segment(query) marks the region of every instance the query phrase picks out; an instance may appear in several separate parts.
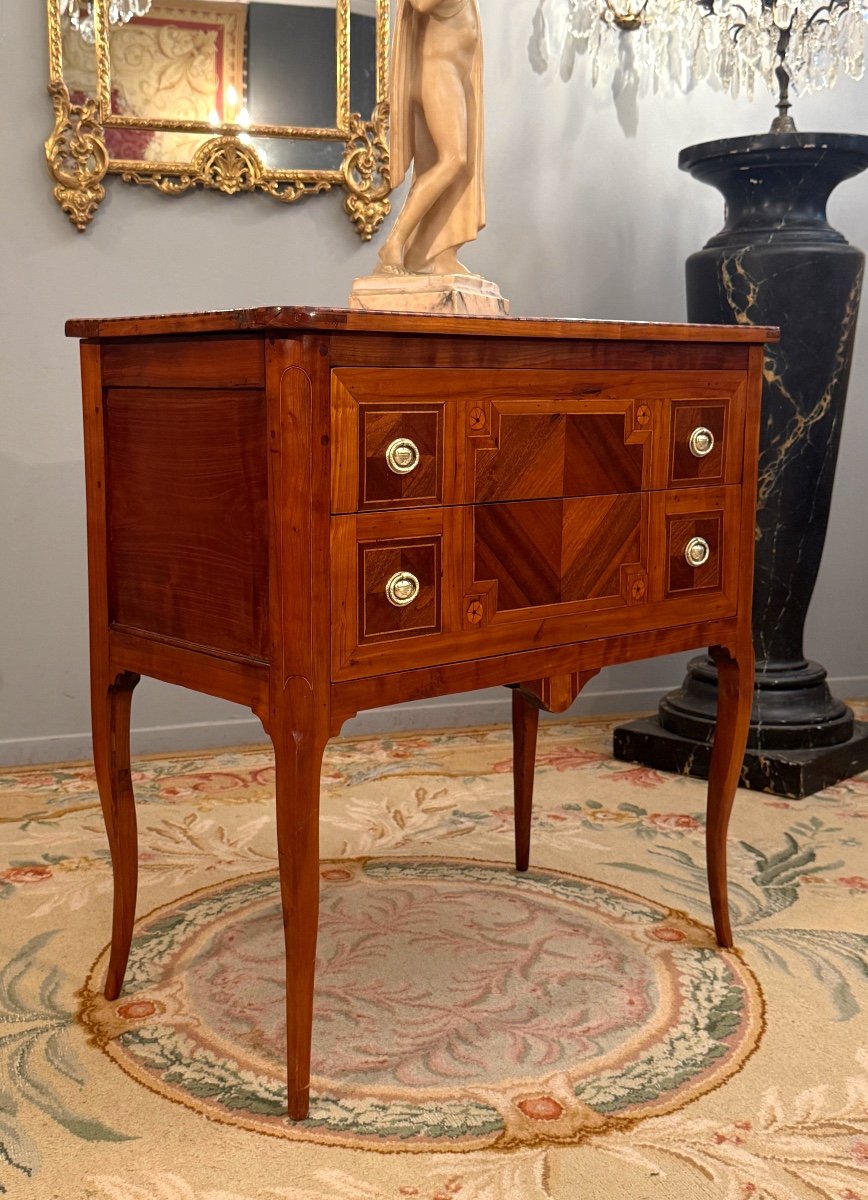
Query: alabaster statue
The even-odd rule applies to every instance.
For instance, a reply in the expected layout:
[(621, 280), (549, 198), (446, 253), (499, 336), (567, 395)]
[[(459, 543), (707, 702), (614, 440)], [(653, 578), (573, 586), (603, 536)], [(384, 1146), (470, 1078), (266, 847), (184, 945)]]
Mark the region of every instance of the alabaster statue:
[(392, 187), (398, 187), (412, 168), (412, 181), (405, 203), (380, 251), (374, 274), (356, 281), (350, 303), (353, 307), (505, 314), (508, 309), (496, 286), (474, 274), (458, 260), (458, 251), (484, 228), (482, 65), (481, 28), (477, 0), (398, 0), (392, 56), (392, 82), (390, 100), (390, 166)]
[(379, 271), (386, 273), (470, 273), (458, 262), (458, 248), (475, 239), (485, 223), (483, 173), (482, 48), (477, 0), (399, 0), (393, 49), (390, 118), (390, 158), (392, 187), (398, 187), (413, 164), (413, 181), (405, 203), (379, 255)]

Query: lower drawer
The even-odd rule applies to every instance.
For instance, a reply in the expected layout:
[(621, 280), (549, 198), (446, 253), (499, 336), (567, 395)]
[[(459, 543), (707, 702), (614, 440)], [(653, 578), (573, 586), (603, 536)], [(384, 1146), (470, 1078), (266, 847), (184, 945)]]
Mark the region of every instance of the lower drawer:
[(339, 515), (332, 518), (332, 676), (336, 681), (729, 616), (736, 612), (741, 488), (723, 487), (421, 509), (411, 512)]

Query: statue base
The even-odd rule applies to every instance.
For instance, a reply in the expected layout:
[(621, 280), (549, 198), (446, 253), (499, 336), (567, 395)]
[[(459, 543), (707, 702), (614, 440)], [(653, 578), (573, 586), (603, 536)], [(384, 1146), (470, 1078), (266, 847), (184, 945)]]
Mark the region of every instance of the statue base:
[(375, 274), (355, 279), (348, 306), (353, 310), (402, 312), (448, 315), (506, 317), (509, 311), (509, 301), (502, 296), (497, 285), (477, 275), (459, 274), (410, 274), (400, 275)]

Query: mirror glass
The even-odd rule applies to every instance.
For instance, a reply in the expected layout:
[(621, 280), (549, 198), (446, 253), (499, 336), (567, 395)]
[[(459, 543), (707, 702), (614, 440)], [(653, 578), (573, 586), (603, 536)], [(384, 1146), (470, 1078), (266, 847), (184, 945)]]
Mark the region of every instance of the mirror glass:
[[(110, 172), (121, 174), (129, 182), (148, 183), (171, 195), (198, 185), (233, 192), (260, 189), (287, 201), (322, 186), (345, 186), (358, 195), (362, 206), (348, 211), (366, 239), (388, 210), (388, 177), (383, 175), (388, 0), (49, 0), (50, 29), (56, 19), (62, 45), (62, 80), (73, 107), (95, 97)], [(361, 132), (371, 147), (365, 179), (342, 174), (352, 142)], [(351, 114), (359, 114), (366, 127), (361, 131)]]

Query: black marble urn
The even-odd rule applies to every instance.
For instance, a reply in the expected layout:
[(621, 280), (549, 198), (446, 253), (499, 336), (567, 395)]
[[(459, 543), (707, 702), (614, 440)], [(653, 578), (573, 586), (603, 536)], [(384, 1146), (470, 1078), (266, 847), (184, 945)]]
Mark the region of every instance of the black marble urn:
[[(767, 348), (763, 401), (753, 617), (758, 676), (742, 785), (792, 797), (802, 797), (868, 768), (868, 725), (854, 721), (852, 710), (830, 694), (824, 668), (803, 655), (803, 629), (824, 546), (865, 260), (826, 220), (826, 201), (836, 185), (868, 168), (868, 136), (785, 132), (716, 141), (683, 149), (678, 166), (722, 191), (727, 206), (724, 228), (686, 262), (688, 318), (695, 322), (780, 325), (781, 342)], [(615, 732), (615, 757), (706, 778), (717, 703), (717, 673), (711, 659), (704, 656), (691, 660), (683, 686), (662, 699), (657, 716), (621, 726)]]

